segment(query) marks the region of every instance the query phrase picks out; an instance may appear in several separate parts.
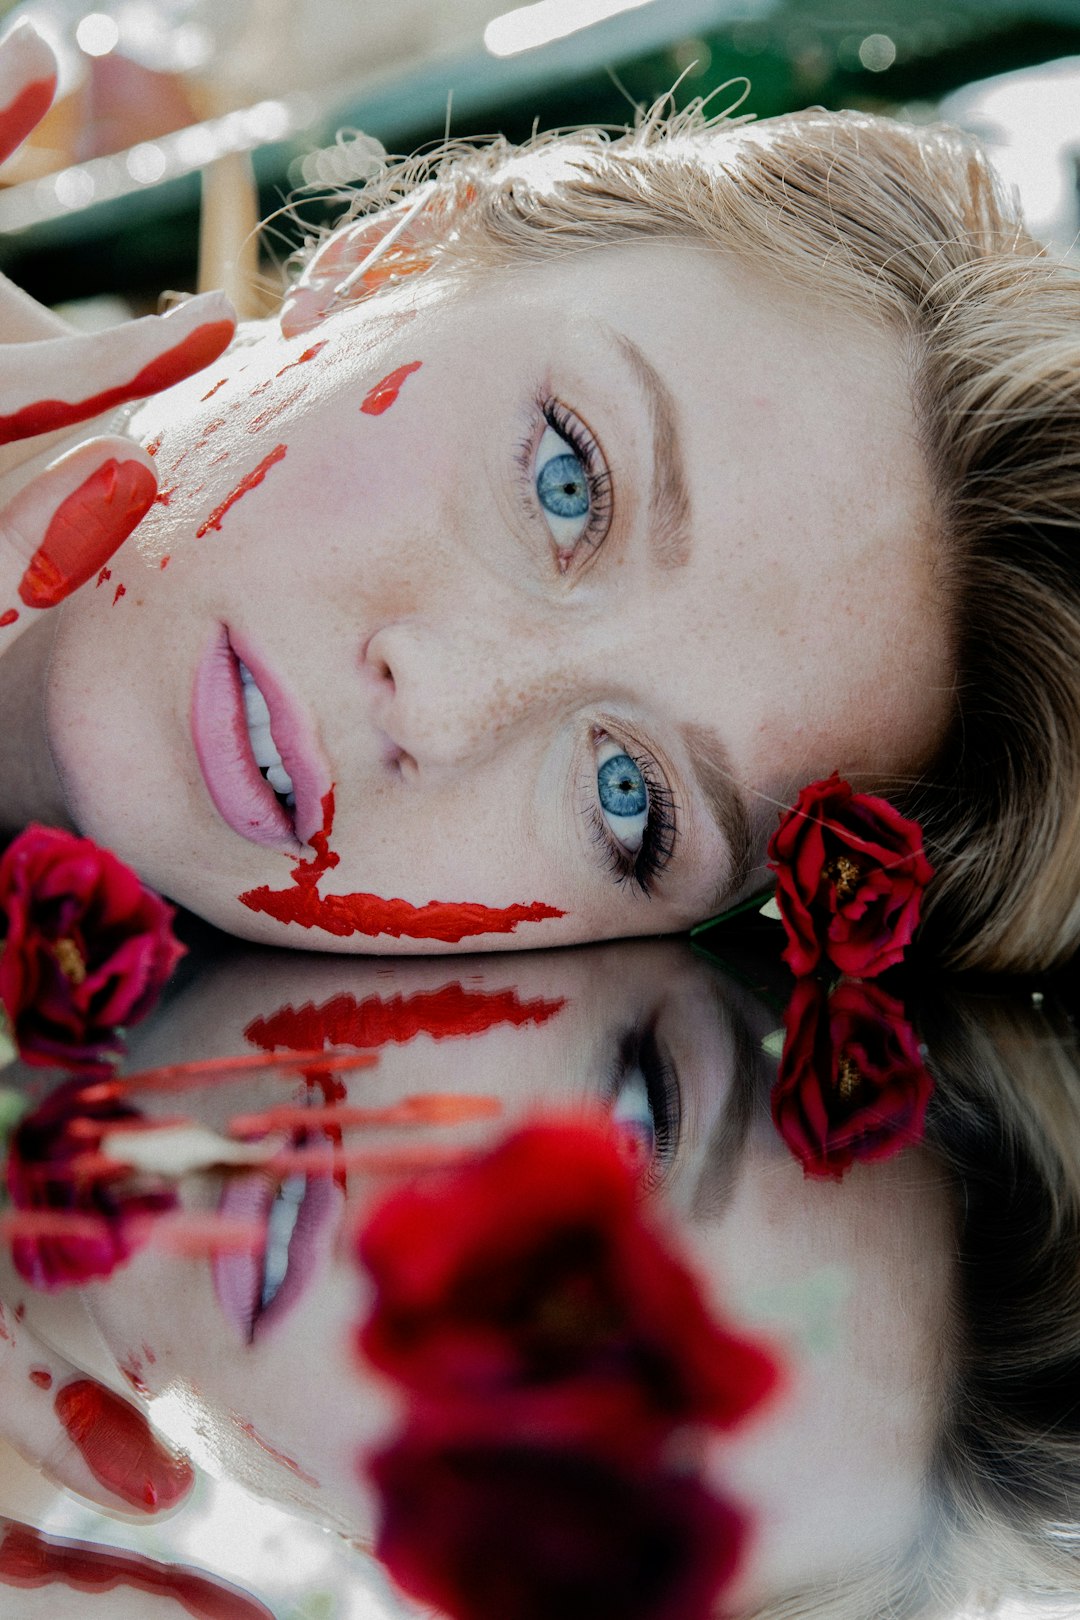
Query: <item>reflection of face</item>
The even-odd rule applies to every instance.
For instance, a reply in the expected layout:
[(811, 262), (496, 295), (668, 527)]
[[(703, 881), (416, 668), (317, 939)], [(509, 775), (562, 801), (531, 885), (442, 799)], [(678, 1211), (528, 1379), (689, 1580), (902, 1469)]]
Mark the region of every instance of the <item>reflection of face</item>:
[[(932, 592), (927, 489), (897, 346), (887, 334), (813, 319), (689, 247), (624, 246), (541, 269), (491, 275), (454, 294), (407, 284), (290, 341), (268, 326), (211, 372), (144, 406), (133, 427), (156, 448), (162, 501), (113, 564), (110, 580), (64, 607), (47, 694), (49, 735), (77, 824), (135, 864), (147, 879), (231, 931), (280, 944), (379, 952), (538, 945), (678, 928), (749, 885), (778, 801), (832, 769), (873, 776), (916, 768), (939, 732), (948, 682), (940, 611)], [(284, 922), (237, 900), (254, 889), (290, 890), (290, 867), (322, 823), (322, 795), (336, 787), (330, 846), (340, 861), (322, 875), (320, 894), (542, 908), (502, 933), (388, 933), (358, 904), (337, 934)], [(255, 744), (281, 795), (257, 771), (242, 716), (241, 658), (269, 706), (270, 732)]]
[[(383, 1019), (379, 1066), (348, 1079), (349, 1102), (376, 1104), (431, 1091), (470, 1092), (500, 1099), (502, 1129), (537, 1107), (612, 1108), (654, 1159), (652, 1173), (724, 1316), (778, 1341), (791, 1366), (785, 1393), (763, 1416), (721, 1443), (716, 1464), (725, 1492), (751, 1509), (758, 1532), (738, 1600), (748, 1604), (884, 1553), (912, 1536), (924, 1466), (937, 1427), (940, 1397), (937, 1338), (949, 1297), (946, 1198), (922, 1152), (853, 1173), (841, 1186), (808, 1182), (758, 1111), (747, 1113), (748, 1076), (738, 1068), (772, 1025), (769, 1017), (682, 948), (652, 944), (469, 962), (466, 974), (434, 961), (396, 966), (258, 956), (216, 970), (139, 1035), (138, 1064), (253, 1049), (272, 1027), (346, 1032), (351, 1018)], [(355, 1457), (383, 1430), (388, 1411), (354, 1360), (351, 1334), (364, 1306), (345, 1240), (334, 1241), (344, 1210), (339, 1190), (326, 1183), (298, 1217), (279, 1198), (275, 1218), (285, 1232), (284, 1261), (244, 1320), (242, 1277), (222, 1282), (208, 1261), (145, 1253), (85, 1297), (117, 1363), (168, 1399), (158, 1415), (183, 1410), (226, 1471), (355, 1535), (371, 1518), (356, 1476)], [(220, 1130), (231, 1116), (282, 1100), (282, 1082), (263, 1079), (144, 1099), (147, 1112), (174, 1113), (183, 1105)], [(491, 1124), (446, 1131), (376, 1133), (371, 1145), (479, 1141)], [(182, 1185), (188, 1208), (214, 1210), (225, 1195), (219, 1178), (200, 1176)], [(467, 1004), (479, 1035), (453, 1034), (437, 1009)], [(813, 1291), (839, 1276), (843, 1282), (822, 1331)], [(349, 1202), (357, 1208), (380, 1183), (357, 1173), (349, 1178)]]

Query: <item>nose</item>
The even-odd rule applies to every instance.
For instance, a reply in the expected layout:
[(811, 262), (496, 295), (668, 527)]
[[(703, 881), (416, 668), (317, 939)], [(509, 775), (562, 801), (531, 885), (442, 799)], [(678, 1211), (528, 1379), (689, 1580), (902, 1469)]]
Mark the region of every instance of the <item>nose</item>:
[(383, 734), (389, 758), (430, 773), (483, 762), (517, 735), (567, 704), (582, 678), (581, 665), (547, 623), (501, 623), (479, 603), (467, 621), (437, 629), (420, 621), (405, 621), (383, 626), (368, 638), (361, 655), (361, 675), (368, 692), (374, 723)]

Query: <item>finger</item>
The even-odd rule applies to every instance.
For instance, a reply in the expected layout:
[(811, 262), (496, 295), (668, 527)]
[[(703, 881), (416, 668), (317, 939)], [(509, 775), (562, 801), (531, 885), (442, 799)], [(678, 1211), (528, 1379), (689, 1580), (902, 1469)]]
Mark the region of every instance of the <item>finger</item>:
[(5, 1312), (0, 1340), (0, 1426), (6, 1439), (28, 1461), (40, 1469), (50, 1480), (114, 1515), (130, 1518), (160, 1513), (180, 1505), (194, 1484), (194, 1470), (187, 1458), (171, 1449), (152, 1429), (145, 1414), (135, 1404), (91, 1378), (37, 1338), (27, 1327)]
[(32, 621), (36, 613), (54, 607), (103, 568), (153, 503), (158, 485), (150, 458), (142, 449), (123, 439), (105, 438), (87, 441), (55, 461), (28, 484), (0, 513), (0, 637), (0, 653)]
[(159, 392), (203, 368), (224, 351), (235, 331), (235, 314), (224, 293), (205, 293), (175, 306), (164, 316), (148, 316), (99, 333), (80, 333), (18, 344), (5, 349), (0, 375), (0, 445), (77, 424), (134, 399)]
[(0, 162), (10, 156), (40, 121), (53, 101), (57, 82), (57, 64), (53, 52), (27, 19), (22, 19), (0, 42)]

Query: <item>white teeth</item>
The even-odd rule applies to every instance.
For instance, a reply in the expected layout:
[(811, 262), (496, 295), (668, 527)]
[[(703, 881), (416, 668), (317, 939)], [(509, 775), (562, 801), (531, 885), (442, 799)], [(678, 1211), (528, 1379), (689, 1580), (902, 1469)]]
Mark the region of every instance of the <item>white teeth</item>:
[(284, 797), (289, 808), (295, 808), (293, 783), (284, 767), (271, 733), (269, 710), (265, 699), (252, 674), (242, 661), (238, 660), (248, 733), (255, 761), (276, 793)]

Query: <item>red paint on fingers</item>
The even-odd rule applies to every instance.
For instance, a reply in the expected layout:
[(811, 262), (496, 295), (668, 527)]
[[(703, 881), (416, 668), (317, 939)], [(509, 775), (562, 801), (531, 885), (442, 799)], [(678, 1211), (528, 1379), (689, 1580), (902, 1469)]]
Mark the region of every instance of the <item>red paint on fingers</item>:
[(285, 365), (275, 374), (280, 378), (285, 372), (295, 367), (308, 362), (315, 358), (326, 345), (326, 340), (322, 340), (308, 348), (295, 360)]
[(124, 541), (152, 504), (157, 489), (155, 477), (141, 462), (108, 460), (58, 506), (19, 586), (19, 595), (27, 606), (39, 609), (55, 606), (90, 578)]
[(195, 1477), (188, 1459), (169, 1450), (154, 1434), (145, 1416), (109, 1389), (86, 1377), (64, 1385), (54, 1397), (55, 1414), (96, 1480), (117, 1497), (140, 1509), (155, 1511), (173, 1506), (189, 1492)]
[(0, 445), (82, 422), (128, 401), (154, 394), (198, 371), (219, 355), (231, 340), (234, 328), (230, 321), (204, 322), (177, 344), (156, 357), (130, 378), (113, 387), (75, 401), (54, 399), (36, 400), (12, 413), (0, 416)]
[(238, 895), (239, 902), (255, 913), (268, 915), (283, 923), (295, 923), (304, 928), (316, 928), (338, 938), (360, 933), (369, 936), (386, 935), (454, 943), (491, 933), (502, 934), (513, 932), (522, 923), (562, 917), (563, 911), (541, 902), (519, 903), (502, 908), (471, 902), (430, 901), (420, 907), (402, 899), (387, 899), (368, 893), (320, 895), (317, 885), (326, 871), (338, 865), (340, 857), (328, 847), (334, 812), (334, 791), (332, 787), (322, 800), (324, 826), (308, 840), (315, 853), (313, 860), (302, 860), (292, 870), (293, 887), (275, 891), (264, 885)]
[(47, 112), (54, 98), (57, 82), (55, 74), (33, 81), (26, 85), (0, 113), (0, 162), (5, 159), (18, 148)]
[(381, 415), (394, 404), (406, 378), (420, 368), (422, 362), (417, 361), (399, 367), (378, 382), (366, 395), (360, 407), (362, 412), (372, 415)]
[(203, 537), (210, 529), (220, 530), (222, 520), (230, 508), (244, 495), (261, 483), (272, 466), (284, 458), (288, 447), (284, 444), (278, 444), (258, 465), (243, 477), (238, 485), (210, 514), (196, 532), (198, 537)]

